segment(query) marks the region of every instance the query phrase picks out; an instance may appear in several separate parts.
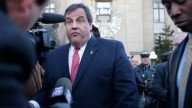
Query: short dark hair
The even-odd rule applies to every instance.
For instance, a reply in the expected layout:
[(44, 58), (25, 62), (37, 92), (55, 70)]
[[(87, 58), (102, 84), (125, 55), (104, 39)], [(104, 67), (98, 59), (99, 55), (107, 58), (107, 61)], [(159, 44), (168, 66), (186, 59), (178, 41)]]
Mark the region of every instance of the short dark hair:
[(99, 30), (96, 26), (92, 25), (92, 29), (91, 32), (92, 32), (94, 37), (96, 38), (100, 38), (101, 36), (100, 35), (100, 31)]
[(48, 1), (50, 0), (36, 0), (37, 5), (39, 5), (39, 6), (43, 5)]
[(88, 22), (93, 22), (93, 19), (90, 9), (82, 3), (76, 3), (71, 5), (65, 10), (65, 14), (64, 15), (66, 19), (66, 15), (80, 8), (84, 9), (85, 12), (88, 20)]
[(166, 52), (161, 55), (161, 59), (162, 63), (168, 61), (170, 57), (170, 56), (172, 53), (172, 51), (167, 51), (169, 52)]

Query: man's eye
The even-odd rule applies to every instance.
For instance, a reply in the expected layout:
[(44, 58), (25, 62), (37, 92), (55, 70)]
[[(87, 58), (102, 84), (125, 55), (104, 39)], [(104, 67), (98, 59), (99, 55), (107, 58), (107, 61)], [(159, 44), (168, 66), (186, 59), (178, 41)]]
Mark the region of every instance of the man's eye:
[(78, 22), (84, 22), (84, 20), (83, 19), (79, 19)]
[(72, 21), (66, 21), (67, 25), (68, 24), (72, 23)]

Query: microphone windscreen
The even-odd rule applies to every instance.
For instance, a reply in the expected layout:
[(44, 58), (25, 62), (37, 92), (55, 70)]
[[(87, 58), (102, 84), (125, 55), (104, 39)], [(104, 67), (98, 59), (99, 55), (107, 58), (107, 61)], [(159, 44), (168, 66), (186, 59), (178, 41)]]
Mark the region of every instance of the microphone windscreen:
[(55, 87), (59, 87), (63, 86), (68, 88), (70, 91), (71, 93), (72, 91), (72, 84), (70, 80), (66, 78), (60, 78), (57, 82), (55, 86)]
[(41, 17), (40, 22), (44, 23), (45, 24), (51, 24), (58, 23), (65, 22), (65, 17), (62, 15), (51, 13), (43, 13), (42, 15), (42, 19)]

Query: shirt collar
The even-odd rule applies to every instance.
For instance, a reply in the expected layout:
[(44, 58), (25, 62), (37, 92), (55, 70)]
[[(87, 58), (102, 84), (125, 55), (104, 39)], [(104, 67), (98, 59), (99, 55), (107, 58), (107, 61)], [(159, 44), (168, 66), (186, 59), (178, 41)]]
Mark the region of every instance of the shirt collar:
[[(87, 41), (87, 43), (83, 45), (80, 49), (80, 51), (84, 51), (88, 42)], [(75, 48), (72, 44), (71, 47), (73, 52), (75, 49)], [(89, 40), (88, 41), (90, 40), (91, 36), (90, 34)]]

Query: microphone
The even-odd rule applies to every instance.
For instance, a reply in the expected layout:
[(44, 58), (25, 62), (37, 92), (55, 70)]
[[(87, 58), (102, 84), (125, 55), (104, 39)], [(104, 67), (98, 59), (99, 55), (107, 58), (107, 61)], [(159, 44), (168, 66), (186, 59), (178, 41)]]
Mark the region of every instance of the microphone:
[(65, 22), (65, 17), (62, 15), (51, 13), (43, 13), (39, 20), (41, 22), (45, 24), (51, 24)]
[(72, 84), (69, 79), (65, 78), (60, 78), (57, 82), (55, 88), (54, 88), (52, 93), (51, 94), (49, 102), (50, 105), (52, 105), (51, 108), (62, 108), (61, 106), (65, 106), (64, 108), (70, 108), (70, 104), (72, 103), (72, 98), (71, 94), (72, 88)]

